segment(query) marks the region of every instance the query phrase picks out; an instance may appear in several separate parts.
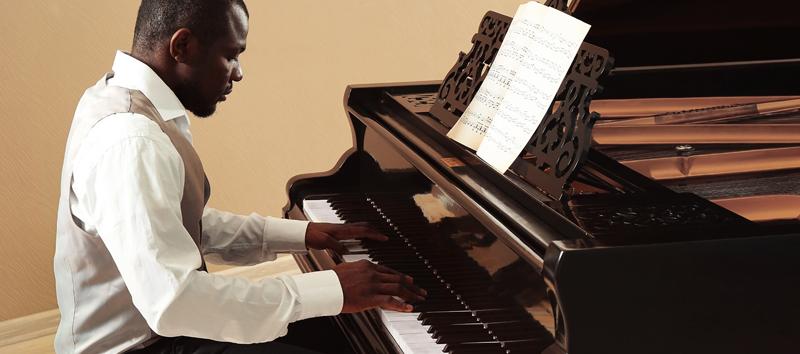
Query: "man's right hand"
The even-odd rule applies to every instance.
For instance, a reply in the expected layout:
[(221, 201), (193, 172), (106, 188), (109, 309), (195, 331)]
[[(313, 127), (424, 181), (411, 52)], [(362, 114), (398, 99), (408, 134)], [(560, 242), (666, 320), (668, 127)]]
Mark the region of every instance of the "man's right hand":
[(413, 284), (413, 279), (409, 276), (380, 265), (364, 260), (356, 262), (339, 264), (333, 268), (339, 279), (343, 290), (344, 298), (342, 313), (353, 313), (375, 308), (405, 312), (410, 312), (414, 309), (409, 303), (422, 301), (427, 293)]

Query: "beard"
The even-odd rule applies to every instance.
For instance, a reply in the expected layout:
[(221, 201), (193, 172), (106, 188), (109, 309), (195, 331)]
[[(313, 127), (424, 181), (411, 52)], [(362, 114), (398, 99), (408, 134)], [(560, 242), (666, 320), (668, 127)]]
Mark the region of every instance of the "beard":
[(193, 108), (186, 108), (191, 112), (197, 117), (202, 119), (203, 118), (207, 118), (211, 116), (215, 113), (217, 107), (216, 103), (212, 104), (214, 105), (201, 107)]
[(205, 100), (203, 97), (203, 93), (198, 89), (199, 85), (193, 82), (184, 82), (176, 93), (181, 101), (185, 108), (199, 118), (206, 118), (212, 116), (216, 111), (218, 102), (216, 99), (212, 100)]

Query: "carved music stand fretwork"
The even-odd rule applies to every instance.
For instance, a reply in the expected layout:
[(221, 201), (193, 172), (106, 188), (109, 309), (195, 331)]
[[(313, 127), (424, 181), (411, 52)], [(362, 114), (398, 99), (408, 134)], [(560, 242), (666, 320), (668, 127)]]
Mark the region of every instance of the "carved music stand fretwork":
[[(599, 80), (609, 72), (613, 65), (613, 60), (605, 49), (584, 42), (569, 69), (548, 114), (544, 118), (521, 155), (509, 169), (552, 198), (561, 200), (565, 188), (591, 147), (591, 130), (599, 115), (589, 111), (592, 96), (600, 91)], [(443, 80), (430, 113), (448, 127), (452, 127), (475, 96), (485, 78), (509, 28), (512, 18), (490, 11), (483, 17), (477, 33), (472, 38), (473, 46), (468, 53), (460, 53), (458, 60)], [(568, 13), (566, 0), (549, 0), (547, 5)]]
[(482, 19), (477, 33), (472, 38), (473, 46), (468, 53), (461, 52), (456, 63), (445, 77), (440, 87), (436, 101), (431, 109), (431, 114), (438, 118), (444, 125), (451, 127), (455, 124), (475, 95), (480, 85), (485, 79), (490, 67), (496, 56), (511, 22), (511, 18), (495, 12), (489, 11)]
[(610, 71), (613, 61), (605, 49), (583, 42), (548, 112), (524, 149), (521, 157), (512, 165), (511, 170), (527, 180), (535, 183), (536, 187), (556, 199), (561, 199), (566, 186), (573, 174), (579, 167), (592, 145), (591, 131), (599, 115), (589, 110), (592, 97), (602, 89), (599, 85), (599, 80)]

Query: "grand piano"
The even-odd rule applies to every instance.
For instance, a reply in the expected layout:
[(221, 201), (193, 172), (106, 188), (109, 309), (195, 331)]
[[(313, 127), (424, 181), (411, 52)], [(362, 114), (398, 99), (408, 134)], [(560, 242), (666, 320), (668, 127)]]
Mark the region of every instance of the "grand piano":
[(462, 53), (443, 81), (349, 86), (344, 96), (345, 109), (354, 142), (330, 171), (294, 177), (288, 184), (285, 217), (325, 222), (369, 222), (390, 237), (390, 241), (350, 243), (347, 255), (318, 250), (295, 257), (303, 271), (328, 269), (337, 263), (366, 259), (410, 274), (430, 295), (409, 314), (374, 310), (335, 318), (356, 353), (796, 353), (800, 338), (800, 108), (795, 101), (800, 95), (800, 46), (795, 45), (798, 29), (794, 2), (701, 2), (678, 0), (657, 4), (639, 0), (579, 1), (547, 1), (552, 6), (594, 25), (548, 115), (512, 168), (500, 175), (472, 152), (445, 136), (478, 88), (512, 18), (490, 11), (481, 21), (470, 52)]

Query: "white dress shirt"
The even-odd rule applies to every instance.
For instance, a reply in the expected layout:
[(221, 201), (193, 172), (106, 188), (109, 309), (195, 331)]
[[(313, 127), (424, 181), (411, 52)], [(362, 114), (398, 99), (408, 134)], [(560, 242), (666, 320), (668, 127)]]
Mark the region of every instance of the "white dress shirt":
[[(184, 164), (169, 139), (154, 122), (139, 114), (125, 113), (107, 117), (94, 126), (85, 139), (75, 158), (70, 203), (74, 217), (81, 221), (84, 231), (100, 238), (110, 254), (114, 264), (93, 263), (91, 254), (84, 255), (87, 269), (95, 273), (108, 269), (117, 269), (135, 304), (129, 311), (141, 313), (149, 328), (129, 328), (124, 332), (133, 334), (117, 346), (103, 346), (118, 351), (122, 348), (134, 348), (150, 341), (157, 334), (163, 336), (186, 336), (238, 343), (249, 343), (269, 341), (286, 334), (287, 324), (306, 318), (338, 314), (342, 309), (343, 295), (338, 278), (333, 271), (316, 272), (254, 282), (198, 271), (202, 254), (208, 262), (245, 265), (272, 260), (281, 252), (304, 252), (307, 222), (265, 217), (255, 214), (242, 216), (207, 208), (202, 218), (203, 232), (200, 253), (182, 224), (180, 207), (184, 181)], [(154, 105), (164, 120), (175, 125), (190, 142), (189, 120), (185, 109), (172, 91), (148, 66), (124, 53), (118, 51), (113, 66), (114, 76), (107, 84), (141, 91)], [(90, 333), (75, 333), (74, 329), (59, 329), (59, 336), (72, 335), (70, 348), (58, 348), (63, 339), (56, 339), (57, 351), (81, 351), (83, 340), (99, 340)], [(76, 297), (73, 314), (80, 313), (82, 305), (92, 303), (88, 308), (96, 308), (105, 301), (101, 292), (94, 292), (92, 297)], [(56, 269), (56, 277), (63, 276), (67, 269)], [(88, 289), (95, 284), (82, 284)]]

